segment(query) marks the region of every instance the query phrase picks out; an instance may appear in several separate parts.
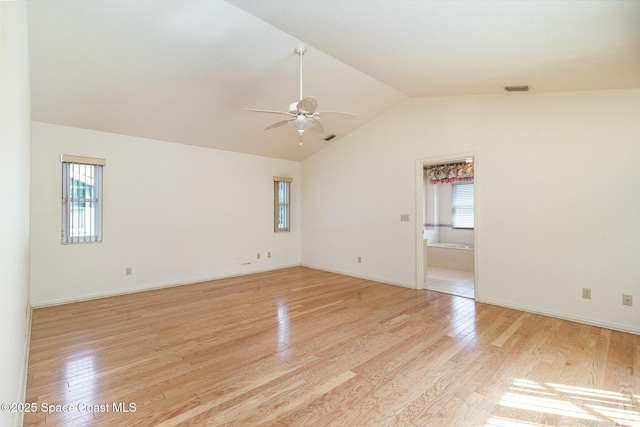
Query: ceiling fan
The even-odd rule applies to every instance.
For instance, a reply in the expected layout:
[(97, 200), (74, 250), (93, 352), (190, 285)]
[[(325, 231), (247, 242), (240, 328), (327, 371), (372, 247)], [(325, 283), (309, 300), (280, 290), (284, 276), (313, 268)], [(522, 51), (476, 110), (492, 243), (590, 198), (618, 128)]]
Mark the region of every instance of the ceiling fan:
[(277, 122), (265, 128), (266, 131), (283, 125), (288, 123), (296, 129), (299, 135), (299, 144), (302, 145), (302, 136), (305, 131), (309, 130), (320, 133), (325, 131), (319, 120), (327, 118), (352, 118), (357, 117), (357, 115), (349, 113), (331, 111), (323, 112), (316, 112), (318, 102), (313, 96), (303, 97), (302, 84), (302, 60), (303, 56), (307, 50), (305, 46), (296, 46), (294, 52), (299, 56), (300, 70), (300, 100), (290, 104), (288, 112), (280, 111), (257, 109), (247, 109), (247, 111), (276, 114), (282, 114), (290, 117)]

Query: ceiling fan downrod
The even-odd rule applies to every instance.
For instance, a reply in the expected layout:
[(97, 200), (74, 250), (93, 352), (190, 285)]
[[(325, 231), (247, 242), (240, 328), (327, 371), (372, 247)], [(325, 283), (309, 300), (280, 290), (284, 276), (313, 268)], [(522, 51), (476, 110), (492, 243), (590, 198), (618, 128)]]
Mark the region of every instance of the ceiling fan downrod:
[(303, 88), (302, 84), (303, 70), (303, 63), (302, 58), (304, 54), (305, 54), (307, 49), (306, 46), (300, 45), (295, 47), (294, 51), (299, 57), (299, 61), (300, 89), (300, 98), (298, 99), (302, 100), (303, 98)]
[[(303, 56), (307, 50), (306, 46), (299, 45), (294, 48), (294, 52), (299, 56), (299, 80), (300, 100), (304, 99), (303, 98)], [(299, 126), (295, 126), (299, 135), (299, 145), (302, 146), (302, 136), (305, 131), (307, 127), (306, 121), (305, 123), (295, 123)]]

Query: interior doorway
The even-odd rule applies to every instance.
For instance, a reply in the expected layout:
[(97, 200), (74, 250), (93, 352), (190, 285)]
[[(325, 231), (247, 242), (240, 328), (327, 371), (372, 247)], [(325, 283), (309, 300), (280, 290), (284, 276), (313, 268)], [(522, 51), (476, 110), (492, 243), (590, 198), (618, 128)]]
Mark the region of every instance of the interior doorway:
[(432, 290), (475, 299), (477, 290), (476, 267), (476, 205), (477, 156), (473, 153), (463, 153), (459, 155), (419, 160), (417, 166), (417, 186), (420, 190), (417, 199), (419, 205), (417, 216), (420, 220), (417, 234), (418, 248), (418, 264), (417, 288)]

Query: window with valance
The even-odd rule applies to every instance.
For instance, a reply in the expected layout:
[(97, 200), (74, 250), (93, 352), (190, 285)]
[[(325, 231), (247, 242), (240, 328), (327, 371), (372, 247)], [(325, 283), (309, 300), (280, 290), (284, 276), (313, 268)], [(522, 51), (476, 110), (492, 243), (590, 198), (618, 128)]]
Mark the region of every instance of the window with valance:
[(473, 181), (474, 177), (474, 169), (473, 162), (468, 163), (466, 162), (457, 162), (455, 163), (427, 166), (427, 173), (428, 179), (431, 184), (465, 182)]

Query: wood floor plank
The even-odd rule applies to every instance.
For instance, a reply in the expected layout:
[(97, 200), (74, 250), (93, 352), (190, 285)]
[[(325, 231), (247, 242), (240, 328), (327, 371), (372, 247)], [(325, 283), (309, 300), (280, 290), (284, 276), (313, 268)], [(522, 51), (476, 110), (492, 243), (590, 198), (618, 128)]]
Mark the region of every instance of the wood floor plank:
[[(480, 303), (468, 299), (425, 290), (419, 291), (302, 267), (286, 269), (33, 310), (26, 401), (37, 405), (39, 411), (25, 414), (24, 426), (208, 426), (451, 426), (578, 425), (585, 426), (640, 425), (640, 336)], [(67, 405), (72, 410), (44, 412), (51, 405)]]

